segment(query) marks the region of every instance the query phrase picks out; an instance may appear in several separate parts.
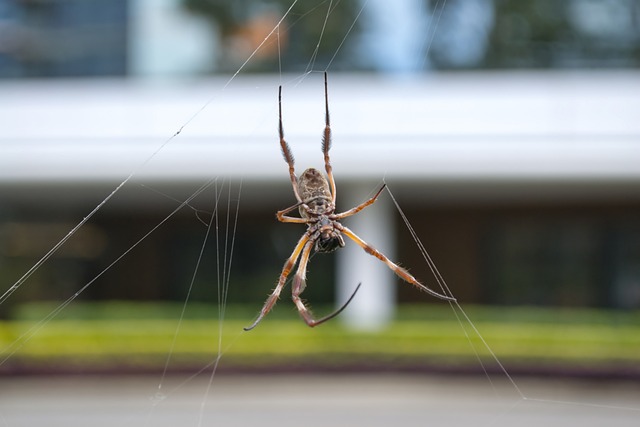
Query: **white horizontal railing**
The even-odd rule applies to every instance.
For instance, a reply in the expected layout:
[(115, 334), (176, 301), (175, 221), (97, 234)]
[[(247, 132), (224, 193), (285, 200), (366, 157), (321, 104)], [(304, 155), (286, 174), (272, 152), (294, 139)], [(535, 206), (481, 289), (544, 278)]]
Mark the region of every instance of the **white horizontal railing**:
[[(540, 181), (618, 180), (640, 182), (640, 119), (640, 76), (635, 73), (474, 73), (428, 76), (418, 80), (389, 80), (373, 76), (329, 75), (329, 92), (334, 142), (331, 160), (343, 179), (379, 179), (383, 176), (412, 181), (449, 181), (474, 183), (479, 180)], [(301, 84), (286, 77), (238, 77), (225, 87), (226, 81), (218, 78), (170, 84), (147, 84), (135, 80), (29, 81), (0, 83), (0, 116), (3, 122), (0, 137), (0, 183), (68, 181), (97, 182), (118, 180), (137, 168), (146, 179), (168, 181), (202, 180), (215, 175), (261, 180), (280, 180), (284, 171), (277, 138), (277, 85), (284, 80), (283, 101), (285, 132), (300, 167), (321, 166), (320, 140), (324, 122), (323, 85), (319, 74), (311, 74)], [(168, 140), (172, 139), (143, 167), (139, 167)]]

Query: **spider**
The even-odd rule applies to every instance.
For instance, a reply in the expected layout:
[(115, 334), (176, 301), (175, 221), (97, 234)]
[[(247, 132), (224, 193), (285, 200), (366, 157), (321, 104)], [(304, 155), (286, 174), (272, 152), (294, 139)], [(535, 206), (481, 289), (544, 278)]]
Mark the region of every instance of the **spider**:
[[(248, 331), (254, 328), (270, 311), (277, 301), (289, 275), (298, 260), (298, 267), (293, 280), (292, 291), (292, 298), (302, 318), (308, 326), (313, 327), (332, 319), (342, 312), (353, 299), (361, 284), (359, 284), (346, 302), (331, 314), (316, 320), (300, 296), (306, 286), (306, 272), (311, 252), (328, 253), (345, 246), (344, 235), (351, 239), (367, 253), (382, 261), (400, 278), (435, 297), (454, 302), (454, 298), (440, 294), (422, 284), (406, 270), (393, 262), (383, 254), (367, 243), (338, 221), (355, 214), (374, 203), (385, 188), (385, 183), (374, 196), (357, 206), (341, 213), (335, 213), (336, 187), (330, 162), (331, 133), (329, 112), (327, 72), (324, 76), (325, 102), (325, 127), (321, 146), (324, 157), (326, 179), (318, 169), (308, 168), (297, 178), (295, 173), (293, 154), (284, 137), (282, 114), (282, 86), (279, 87), (278, 101), (279, 107), (279, 136), (281, 148), (284, 159), (288, 165), (290, 178), (297, 203), (276, 213), (277, 220), (286, 223), (307, 224), (307, 229), (296, 245), (291, 255), (285, 263), (276, 286), (269, 296), (255, 321), (243, 330)], [(287, 216), (297, 208), (301, 217)]]

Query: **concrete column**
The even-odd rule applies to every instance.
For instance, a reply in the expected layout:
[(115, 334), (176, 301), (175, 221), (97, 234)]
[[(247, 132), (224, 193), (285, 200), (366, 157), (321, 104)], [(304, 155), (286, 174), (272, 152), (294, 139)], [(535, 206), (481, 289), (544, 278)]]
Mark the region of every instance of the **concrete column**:
[[(337, 260), (337, 288), (336, 292), (338, 305), (345, 302), (359, 283), (363, 283), (360, 290), (347, 309), (341, 314), (340, 319), (350, 327), (363, 330), (374, 330), (385, 326), (391, 319), (394, 313), (396, 300), (394, 275), (385, 264), (365, 252), (353, 241), (345, 237), (346, 246), (336, 252)], [(343, 223), (368, 243), (394, 260), (395, 238), (393, 223), (393, 204), (387, 193), (383, 192), (377, 202), (352, 217), (345, 219)], [(344, 211), (361, 203), (377, 191), (376, 183), (342, 183), (338, 188), (338, 212)]]
[(210, 72), (214, 67), (219, 48), (216, 30), (206, 18), (189, 12), (182, 6), (182, 0), (130, 0), (129, 7), (128, 73), (135, 75), (165, 77), (195, 75)]

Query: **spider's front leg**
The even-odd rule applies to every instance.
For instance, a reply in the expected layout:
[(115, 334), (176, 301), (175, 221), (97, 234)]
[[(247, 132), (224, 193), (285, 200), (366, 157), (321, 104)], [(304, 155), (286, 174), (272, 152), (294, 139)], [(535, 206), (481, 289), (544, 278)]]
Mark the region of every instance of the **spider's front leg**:
[(324, 156), (325, 168), (330, 187), (332, 202), (335, 207), (336, 201), (336, 186), (332, 171), (332, 167), (330, 163), (330, 156), (329, 154), (331, 146), (331, 133), (329, 109), (328, 94), (327, 71), (324, 74), (325, 98), (325, 127), (322, 140), (322, 151)]
[(278, 101), (279, 111), (279, 136), (282, 154), (289, 168), (290, 179), (293, 187), (293, 191), (298, 202), (303, 202), (298, 192), (298, 187), (297, 178), (295, 174), (294, 162), (295, 162), (291, 149), (285, 139), (284, 134), (282, 115), (282, 103), (281, 99), (282, 89), (282, 86), (279, 87)]

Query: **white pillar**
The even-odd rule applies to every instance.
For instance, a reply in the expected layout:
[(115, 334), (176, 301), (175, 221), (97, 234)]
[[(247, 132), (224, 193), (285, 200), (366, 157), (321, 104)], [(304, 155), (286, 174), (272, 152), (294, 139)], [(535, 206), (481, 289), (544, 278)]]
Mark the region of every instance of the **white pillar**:
[(181, 0), (131, 0), (129, 4), (129, 36), (128, 45), (129, 51), (128, 72), (133, 75), (164, 77), (195, 75), (209, 72), (214, 68), (218, 47), (218, 36), (210, 21), (202, 16), (191, 13), (184, 8)]
[[(383, 327), (390, 321), (394, 314), (396, 298), (394, 275), (385, 264), (365, 252), (355, 242), (345, 237), (345, 247), (337, 251), (337, 304), (341, 305), (349, 298), (358, 283), (362, 283), (360, 290), (345, 311), (341, 314), (340, 319), (353, 329), (374, 330)], [(387, 194), (383, 192), (377, 202), (352, 217), (345, 219), (343, 223), (368, 243), (394, 260), (394, 248), (395, 250), (392, 202)], [(338, 189), (338, 212), (344, 211), (365, 201), (377, 191), (375, 183), (343, 183)]]
[(430, 42), (429, 34), (435, 30), (432, 18), (422, 0), (398, 0), (394, 1), (382, 0), (361, 0), (362, 4), (367, 3), (362, 17), (363, 29), (360, 38), (361, 42), (359, 47), (367, 56), (370, 65), (383, 72), (392, 73), (414, 73), (428, 67), (428, 57), (424, 52)]

